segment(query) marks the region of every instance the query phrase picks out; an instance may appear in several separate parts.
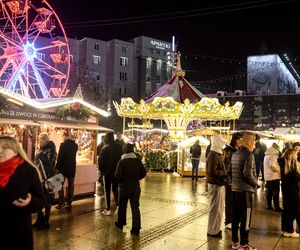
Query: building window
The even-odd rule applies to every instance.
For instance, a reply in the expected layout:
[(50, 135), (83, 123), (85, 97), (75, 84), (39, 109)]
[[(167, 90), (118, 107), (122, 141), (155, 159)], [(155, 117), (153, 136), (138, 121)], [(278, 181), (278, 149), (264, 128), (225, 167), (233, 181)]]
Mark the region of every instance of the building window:
[(74, 61), (73, 60), (73, 55), (70, 55), (70, 62), (72, 65)]
[(160, 50), (156, 50), (156, 54), (159, 55), (161, 54), (161, 51)]
[(158, 59), (160, 60), (157, 60), (157, 71), (160, 71), (162, 66), (162, 60)]
[(170, 72), (172, 68), (172, 63), (168, 61), (167, 64), (167, 72)]
[(150, 82), (150, 76), (146, 76), (146, 81), (149, 82)]
[(123, 66), (128, 66), (128, 58), (126, 57), (120, 57), (120, 65)]
[(98, 65), (101, 63), (101, 57), (99, 56), (93, 55), (93, 64)]
[(99, 49), (99, 44), (97, 43), (94, 45), (94, 49), (98, 51)]
[(149, 48), (151, 49), (148, 50), (148, 54), (149, 53), (153, 54), (154, 53), (154, 49)]
[(146, 58), (146, 68), (149, 68), (147, 69), (151, 68), (152, 59), (153, 58), (150, 57)]
[(127, 47), (123, 46), (122, 47), (122, 52), (125, 53), (127, 52)]
[(125, 81), (127, 80), (127, 73), (123, 72), (120, 72), (120, 80)]
[(156, 82), (160, 82), (160, 76), (158, 74), (156, 77)]

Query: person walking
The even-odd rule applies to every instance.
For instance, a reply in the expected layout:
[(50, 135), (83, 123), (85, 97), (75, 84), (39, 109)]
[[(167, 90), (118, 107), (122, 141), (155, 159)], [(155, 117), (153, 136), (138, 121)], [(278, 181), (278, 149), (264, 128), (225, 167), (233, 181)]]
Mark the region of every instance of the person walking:
[(101, 173), (100, 169), (100, 165), (99, 158), (101, 150), (105, 145), (104, 136), (105, 138), (104, 134), (101, 138), (101, 142), (98, 144), (97, 149), (97, 161), (99, 173), (98, 182), (102, 187), (104, 186), (103, 177), (103, 173)]
[(220, 135), (216, 135), (211, 138), (211, 149), (208, 155), (207, 162), (207, 178), (208, 188), (210, 195), (210, 207), (208, 219), (208, 226), (207, 235), (213, 237), (222, 237), (221, 225), (222, 217), (224, 211), (225, 195), (225, 187), (223, 186), (227, 184), (227, 175), (225, 166), (223, 160), (222, 156), (223, 152), (223, 148), (226, 142)]
[(45, 202), (45, 198), (37, 171), (33, 164), (28, 159), (27, 155), (21, 147), (19, 142), (13, 137), (2, 135), (0, 138), (0, 222), (0, 239), (1, 249), (12, 249), (33, 250), (33, 242), (32, 221), (31, 214), (41, 210), (44, 206)]
[[(48, 136), (47, 133), (43, 133), (39, 135), (39, 139), (40, 149), (36, 156), (36, 160), (41, 162), (40, 167), (44, 168), (40, 170), (45, 173), (45, 177), (47, 178), (42, 181), (44, 182), (51, 177), (55, 175), (55, 166), (57, 155), (56, 151), (56, 147), (53, 141), (50, 141)], [(50, 226), (49, 222), (51, 210), (52, 201), (54, 200), (54, 194), (49, 194), (44, 185), (43, 184), (43, 188), (46, 199), (45, 209), (45, 213), (44, 214), (42, 210), (38, 211), (37, 219), (35, 223), (34, 222), (33, 227), (37, 227), (39, 229), (48, 229)]]
[(229, 145), (225, 147), (224, 152), (224, 162), (229, 179), (229, 183), (225, 186), (225, 228), (230, 229), (232, 228), (232, 199), (231, 180), (232, 176), (231, 175), (231, 168), (230, 166), (233, 153), (237, 151), (241, 145), (241, 139), (243, 135), (242, 133), (237, 132), (232, 134), (232, 136), (231, 141)]
[(199, 143), (199, 140), (196, 140), (194, 144), (191, 146), (190, 151), (192, 166), (192, 179), (196, 178), (196, 181), (198, 178), (198, 170), (201, 154), (201, 147)]
[[(57, 159), (56, 168), (58, 171), (62, 173), (65, 179), (63, 183), (62, 184), (62, 188), (59, 192), (59, 204), (55, 208), (60, 209), (64, 207), (69, 208), (71, 208), (73, 199), (74, 197), (74, 182), (76, 171), (76, 156), (78, 148), (78, 146), (68, 133), (64, 133), (63, 136), (63, 143), (61, 143), (59, 150)], [(65, 202), (64, 185), (64, 183), (67, 178), (68, 183), (67, 202)]]
[(297, 159), (298, 150), (294, 149), (287, 149), (283, 157), (279, 159), (279, 163), (281, 171), (282, 190), (283, 206), (282, 216), (281, 221), (282, 221), (281, 228), (283, 232), (283, 237), (299, 238), (299, 233), (295, 232), (293, 225), (295, 219), (299, 218), (300, 212), (300, 193), (299, 189), (300, 183), (300, 165)]
[(130, 200), (131, 209), (132, 213), (132, 223), (131, 234), (139, 235), (141, 227), (141, 219), (139, 205), (139, 200), (141, 191), (140, 187), (139, 180), (143, 179), (146, 175), (146, 171), (141, 161), (134, 152), (134, 145), (130, 144), (126, 144), (124, 148), (125, 148), (125, 153), (122, 157), (117, 166), (115, 174), (116, 179), (119, 184), (119, 200), (118, 219), (115, 223), (116, 227), (122, 229), (125, 224), (126, 226), (126, 213), (128, 200)]
[(118, 186), (117, 182), (115, 178), (115, 173), (118, 162), (121, 158), (122, 152), (122, 145), (115, 143), (113, 133), (107, 133), (105, 136), (105, 142), (106, 144), (101, 150), (99, 158), (99, 164), (100, 170), (104, 176), (104, 186), (106, 197), (106, 207), (104, 211), (102, 211), (102, 215), (111, 215), (111, 188), (114, 195), (115, 202), (117, 206), (116, 214), (118, 210)]
[(265, 151), (264, 164), (264, 176), (266, 183), (267, 191), (266, 195), (268, 210), (273, 210), (272, 201), (273, 199), (274, 206), (274, 210), (278, 212), (281, 212), (282, 210), (279, 205), (280, 180), (281, 179), (280, 168), (279, 164), (278, 163), (278, 159), (280, 155), (280, 150), (279, 146), (275, 143), (273, 143), (271, 147)]
[[(249, 244), (249, 233), (251, 221), (252, 213), (253, 196), (256, 191), (257, 187), (256, 168), (254, 154), (252, 153), (255, 146), (256, 134), (248, 131), (244, 131), (242, 139), (242, 144), (239, 150), (236, 151), (232, 156), (231, 165), (232, 179), (231, 186), (233, 194), (232, 211), (232, 249), (247, 250), (255, 250), (257, 249)], [(238, 233), (239, 223), (240, 225), (240, 242), (239, 240)]]

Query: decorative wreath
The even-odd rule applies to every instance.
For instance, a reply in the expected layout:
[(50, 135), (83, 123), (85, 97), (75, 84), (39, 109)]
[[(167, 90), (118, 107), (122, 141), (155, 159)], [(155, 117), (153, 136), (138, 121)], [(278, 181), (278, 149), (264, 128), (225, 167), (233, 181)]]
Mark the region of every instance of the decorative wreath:
[(63, 119), (68, 116), (70, 116), (75, 118), (78, 120), (84, 120), (89, 118), (91, 114), (91, 111), (79, 103), (74, 103), (72, 104), (64, 105), (64, 106), (60, 108), (57, 112), (57, 116), (61, 119)]

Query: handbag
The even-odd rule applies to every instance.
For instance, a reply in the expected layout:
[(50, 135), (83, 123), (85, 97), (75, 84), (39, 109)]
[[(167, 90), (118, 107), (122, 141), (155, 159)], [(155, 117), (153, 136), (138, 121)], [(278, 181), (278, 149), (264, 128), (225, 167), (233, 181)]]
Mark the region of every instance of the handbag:
[(42, 161), (39, 159), (38, 158), (36, 165), (37, 165), (41, 181), (44, 183), (44, 186), (46, 190), (49, 194), (52, 194), (61, 190), (63, 186), (64, 178), (64, 176), (60, 173), (57, 174), (49, 178), (47, 178)]

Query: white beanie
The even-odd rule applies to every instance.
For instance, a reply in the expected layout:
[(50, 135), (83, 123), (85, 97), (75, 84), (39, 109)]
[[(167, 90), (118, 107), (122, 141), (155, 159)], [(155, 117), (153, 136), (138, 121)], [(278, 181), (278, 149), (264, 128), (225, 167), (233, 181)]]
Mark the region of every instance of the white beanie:
[(219, 135), (214, 135), (216, 136), (211, 137), (211, 149), (209, 150), (214, 151), (218, 153), (221, 154), (224, 152), (222, 150), (226, 143), (226, 140), (224, 139)]

